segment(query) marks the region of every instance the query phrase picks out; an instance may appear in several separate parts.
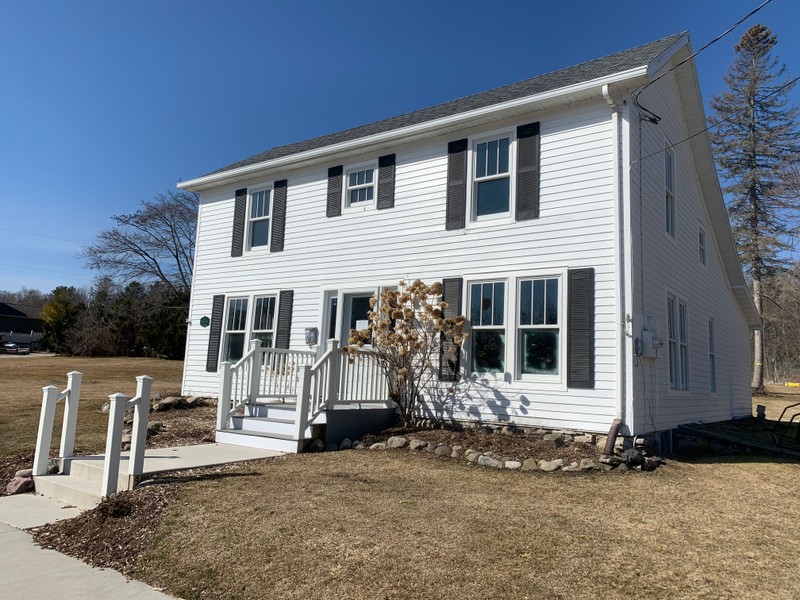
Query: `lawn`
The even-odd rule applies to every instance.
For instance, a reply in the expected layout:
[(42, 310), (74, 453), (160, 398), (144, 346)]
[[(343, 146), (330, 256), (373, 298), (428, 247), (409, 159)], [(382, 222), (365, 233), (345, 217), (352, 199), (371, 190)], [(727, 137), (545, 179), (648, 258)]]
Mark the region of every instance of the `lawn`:
[[(104, 448), (108, 415), (99, 410), (113, 392), (121, 392), (133, 397), (136, 387), (135, 376), (148, 375), (154, 378), (153, 393), (171, 394), (180, 393), (183, 362), (138, 358), (88, 358), (53, 356), (41, 354), (33, 354), (28, 356), (0, 355), (0, 457), (34, 449), (42, 398), (42, 386), (56, 385), (60, 390), (66, 388), (66, 373), (75, 370), (83, 373), (75, 450), (82, 453), (101, 452)], [(52, 447), (58, 444), (63, 402), (59, 402)]]
[[(165, 502), (140, 514), (106, 519), (96, 531), (107, 532), (109, 540), (130, 539), (130, 518), (153, 525), (126, 572), (183, 598), (392, 598), (800, 598), (800, 537), (796, 534), (800, 515), (800, 463), (768, 457), (730, 456), (670, 462), (653, 473), (526, 473), (488, 469), (422, 452), (353, 450), (329, 453), (292, 455), (207, 472), (204, 476), (172, 476), (171, 482), (129, 493), (132, 501), (170, 487)], [(85, 409), (95, 413), (110, 391), (132, 392), (134, 374), (147, 373), (156, 378), (156, 389), (177, 390), (181, 363), (127, 360), (103, 361), (41, 358), (41, 366), (26, 375), (2, 360), (0, 440), (13, 450), (20, 445), (3, 438), (25, 427), (35, 434), (40, 386), (50, 383), (62, 384), (66, 370), (81, 369), (97, 389), (87, 391)], [(84, 446), (101, 445), (105, 415), (84, 419), (101, 429), (97, 432), (81, 429)], [(35, 409), (8, 420), (7, 411), (27, 402), (28, 395)], [(797, 396), (770, 397), (770, 412)]]

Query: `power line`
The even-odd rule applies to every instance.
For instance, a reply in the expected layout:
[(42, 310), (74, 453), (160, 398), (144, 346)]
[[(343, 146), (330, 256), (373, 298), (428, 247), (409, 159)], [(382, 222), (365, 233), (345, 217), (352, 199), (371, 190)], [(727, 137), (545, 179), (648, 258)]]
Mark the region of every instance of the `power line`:
[(633, 103), (641, 110), (645, 112), (649, 115), (649, 120), (656, 124), (662, 119), (658, 115), (644, 107), (638, 102), (638, 98), (641, 93), (651, 85), (676, 69), (694, 58), (706, 49), (726, 36), (742, 23), (755, 14), (773, 0), (764, 0), (760, 5), (747, 14), (721, 34), (666, 71), (662, 73), (646, 84), (633, 95)]
[(70, 239), (54, 236), (43, 234), (20, 230), (10, 228), (6, 227), (0, 227), (0, 230), (26, 235), (29, 235), (44, 238), (76, 243), (74, 239)]
[[(731, 116), (713, 123), (701, 130), (673, 144), (666, 146), (665, 149), (657, 151), (633, 161), (632, 163), (640, 162), (652, 157), (662, 154), (667, 149), (671, 149), (704, 133), (722, 124), (731, 120), (735, 117), (749, 109), (749, 107), (744, 108), (744, 109), (734, 112)], [(784, 89), (791, 86), (800, 80), (800, 76), (798, 76), (778, 88), (761, 99), (765, 100), (778, 93)]]
[(86, 276), (90, 275), (86, 273), (81, 273), (65, 272), (57, 270), (42, 268), (33, 267), (25, 265), (19, 265), (7, 263), (0, 263), (0, 266), (4, 266), (8, 267), (26, 269), (40, 271), (50, 272), (65, 275)]

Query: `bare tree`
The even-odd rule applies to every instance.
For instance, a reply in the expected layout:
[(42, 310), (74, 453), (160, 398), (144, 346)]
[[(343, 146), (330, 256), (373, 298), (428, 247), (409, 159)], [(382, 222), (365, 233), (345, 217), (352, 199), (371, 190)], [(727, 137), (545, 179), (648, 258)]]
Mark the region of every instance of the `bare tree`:
[(153, 200), (141, 202), (141, 208), (132, 214), (114, 216), (115, 227), (100, 232), (94, 243), (83, 248), (81, 255), (88, 267), (112, 278), (118, 283), (125, 284), (137, 281), (141, 283), (163, 283), (176, 294), (185, 294), (191, 287), (196, 225), (199, 196), (193, 192), (175, 191), (156, 195)]

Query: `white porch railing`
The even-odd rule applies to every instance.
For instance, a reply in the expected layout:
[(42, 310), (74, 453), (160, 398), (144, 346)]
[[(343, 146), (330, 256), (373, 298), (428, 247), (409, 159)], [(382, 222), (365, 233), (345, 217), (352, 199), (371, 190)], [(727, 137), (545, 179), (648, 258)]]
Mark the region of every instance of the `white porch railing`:
[(340, 363), (341, 377), (336, 404), (355, 404), (388, 402), (389, 392), (385, 374), (380, 366), (376, 353), (368, 350), (359, 350), (351, 358), (346, 350), (341, 352)]

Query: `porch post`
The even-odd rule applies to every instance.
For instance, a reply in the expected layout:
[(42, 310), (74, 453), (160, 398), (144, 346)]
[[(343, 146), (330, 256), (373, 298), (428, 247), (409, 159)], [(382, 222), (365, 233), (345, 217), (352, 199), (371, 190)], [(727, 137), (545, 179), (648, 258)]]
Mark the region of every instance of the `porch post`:
[(34, 459), (33, 472), (34, 476), (46, 475), (47, 471), (47, 466), (54, 422), (56, 404), (59, 392), (57, 387), (50, 385), (42, 388), (43, 394), (42, 405)]
[(221, 376), (217, 404), (217, 418), (216, 429), (219, 431), (227, 429), (228, 416), (231, 406), (231, 396), (232, 378), (231, 363), (227, 361), (220, 363)]
[(253, 354), (251, 358), (250, 369), (250, 381), (248, 393), (248, 403), (255, 403), (257, 398), (261, 380), (262, 353), (261, 346), (261, 340), (253, 339), (251, 342), (251, 347)]
[(82, 373), (75, 371), (67, 373), (67, 385), (68, 393), (65, 400), (65, 406), (63, 418), (62, 432), (59, 457), (63, 459), (73, 455), (76, 426), (82, 377)]
[(299, 379), (299, 387), (296, 406), (295, 423), (295, 439), (299, 441), (303, 439), (308, 420), (309, 405), (311, 385), (311, 366), (307, 365), (300, 366)]
[(328, 350), (331, 354), (329, 358), (327, 392), (327, 396), (326, 401), (328, 410), (332, 410), (337, 398), (340, 382), (341, 363), (342, 357), (339, 351), (339, 341), (335, 339), (328, 339)]

